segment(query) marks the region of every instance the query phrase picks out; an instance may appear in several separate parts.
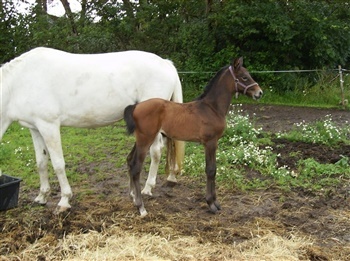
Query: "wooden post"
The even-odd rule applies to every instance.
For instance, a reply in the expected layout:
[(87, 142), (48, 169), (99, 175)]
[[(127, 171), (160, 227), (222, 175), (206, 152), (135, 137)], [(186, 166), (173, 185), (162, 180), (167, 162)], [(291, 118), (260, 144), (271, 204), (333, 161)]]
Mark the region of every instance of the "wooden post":
[(344, 110), (345, 108), (345, 103), (344, 90), (343, 83), (344, 83), (342, 71), (341, 65), (338, 66), (339, 72), (340, 83), (341, 93), (341, 104), (343, 108)]

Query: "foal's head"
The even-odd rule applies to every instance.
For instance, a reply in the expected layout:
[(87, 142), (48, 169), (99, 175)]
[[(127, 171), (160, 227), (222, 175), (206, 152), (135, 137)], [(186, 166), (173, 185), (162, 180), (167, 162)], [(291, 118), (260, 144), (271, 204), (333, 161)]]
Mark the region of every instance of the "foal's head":
[(263, 92), (260, 87), (253, 79), (249, 73), (243, 66), (243, 59), (242, 57), (235, 59), (234, 59), (230, 66), (229, 65), (229, 69), (235, 81), (235, 86), (236, 98), (239, 92), (247, 95), (253, 98), (254, 99), (258, 99), (262, 97)]

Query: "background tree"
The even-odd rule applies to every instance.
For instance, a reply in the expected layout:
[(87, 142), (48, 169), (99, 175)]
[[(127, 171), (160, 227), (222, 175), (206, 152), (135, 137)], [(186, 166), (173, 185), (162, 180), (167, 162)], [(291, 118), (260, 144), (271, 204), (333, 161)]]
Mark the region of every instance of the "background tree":
[[(121, 1), (113, 0), (81, 0), (81, 12), (73, 13), (67, 0), (60, 0), (66, 11), (64, 16), (58, 18), (47, 13), (47, 0), (37, 0), (34, 6), (25, 14), (18, 13), (12, 1), (1, 0), (0, 11), (0, 63), (5, 62), (37, 46), (48, 46), (72, 52), (83, 53), (107, 52), (134, 49), (149, 51), (173, 60), (180, 71), (215, 71), (220, 67), (227, 64), (233, 57), (244, 56), (246, 65), (252, 70), (311, 69), (336, 68), (338, 64), (349, 68), (350, 44), (350, 5), (349, 1), (305, 0), (264, 0), (260, 1), (246, 0), (145, 0), (139, 1), (125, 0)], [(295, 76), (282, 80), (279, 75), (265, 74), (257, 76), (260, 83), (278, 85), (281, 91), (286, 91), (295, 86)], [(197, 74), (186, 76), (190, 82), (201, 85), (207, 80), (207, 75)]]

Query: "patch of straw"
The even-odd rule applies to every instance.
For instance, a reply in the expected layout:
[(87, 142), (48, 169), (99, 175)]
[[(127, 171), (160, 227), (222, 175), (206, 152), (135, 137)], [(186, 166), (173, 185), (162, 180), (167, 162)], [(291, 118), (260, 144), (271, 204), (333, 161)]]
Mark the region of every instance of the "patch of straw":
[(313, 243), (312, 240), (304, 237), (300, 237), (294, 234), (290, 234), (288, 238), (276, 235), (271, 232), (262, 236), (258, 236), (254, 238), (239, 245), (240, 253), (244, 260), (301, 260), (306, 259), (307, 253), (307, 249), (312, 246)]
[(0, 260), (70, 260), (74, 261), (87, 260), (195, 260), (299, 260), (301, 256), (304, 256), (306, 250), (312, 243), (310, 240), (291, 234), (288, 239), (276, 235), (271, 232), (266, 233), (262, 236), (255, 236), (251, 239), (237, 245), (217, 244), (210, 242), (202, 244), (194, 237), (188, 236), (178, 236), (171, 239), (167, 239), (158, 235), (133, 233), (129, 231), (123, 231), (119, 226), (112, 226), (101, 232), (91, 231), (87, 233), (75, 234), (67, 235), (54, 246), (50, 245), (45, 237), (33, 244), (29, 246), (17, 256), (4, 257), (0, 257)]

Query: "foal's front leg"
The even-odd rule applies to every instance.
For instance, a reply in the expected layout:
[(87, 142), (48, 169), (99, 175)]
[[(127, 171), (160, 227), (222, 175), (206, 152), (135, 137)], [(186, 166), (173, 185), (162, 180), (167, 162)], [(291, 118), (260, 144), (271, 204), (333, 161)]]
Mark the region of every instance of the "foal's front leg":
[(145, 217), (147, 214), (141, 195), (140, 179), (140, 175), (142, 167), (146, 154), (146, 150), (142, 150), (138, 148), (136, 144), (135, 144), (132, 150), (128, 156), (127, 161), (129, 169), (130, 183), (130, 194), (133, 199), (134, 204), (138, 209), (140, 213), (141, 217)]
[(205, 169), (207, 177), (207, 183), (206, 200), (209, 206), (211, 212), (215, 213), (222, 208), (216, 199), (215, 181), (216, 173), (216, 155), (217, 143), (216, 141), (214, 142), (210, 142), (206, 144), (205, 145), (205, 151), (206, 169)]

